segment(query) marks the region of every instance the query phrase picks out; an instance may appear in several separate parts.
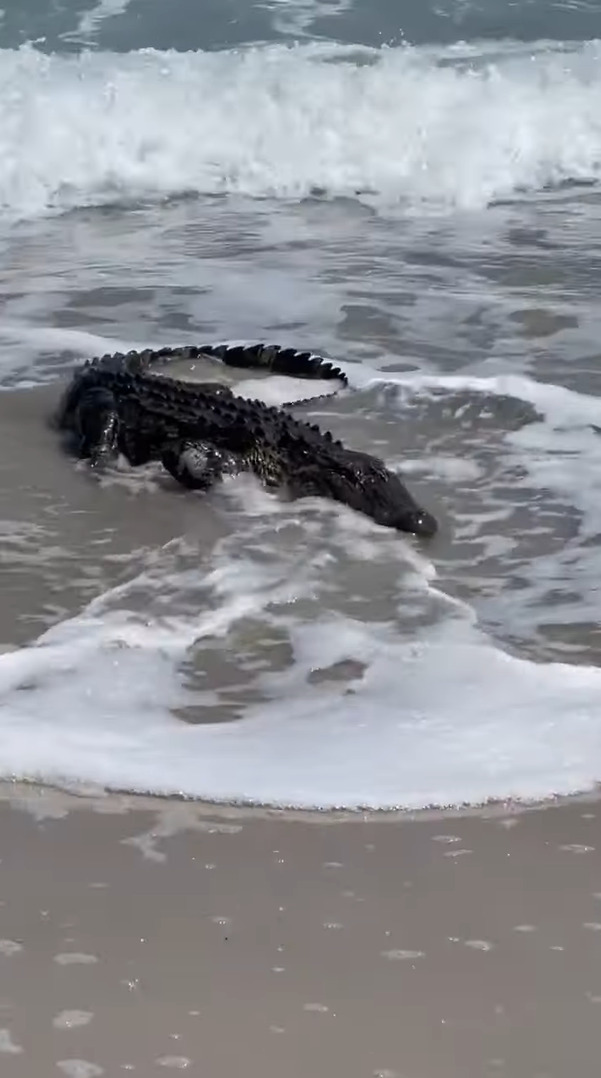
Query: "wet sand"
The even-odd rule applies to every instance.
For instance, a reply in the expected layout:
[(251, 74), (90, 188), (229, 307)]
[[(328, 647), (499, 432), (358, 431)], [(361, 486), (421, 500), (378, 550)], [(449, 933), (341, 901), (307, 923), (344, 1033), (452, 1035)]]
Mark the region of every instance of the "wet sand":
[(112, 797), (89, 800), (37, 789), (13, 787), (0, 805), (1, 906), (0, 981), (0, 1072), (10, 1078), (41, 1078), (60, 1072), (80, 1078), (134, 1072), (145, 1075), (178, 1071), (215, 1078), (303, 1078), (326, 1075), (336, 1078), (596, 1078), (599, 1072), (599, 1021), (601, 1014), (601, 868), (598, 803), (582, 801), (514, 814), (380, 818), (294, 817), (284, 813), (220, 810), (157, 800)]

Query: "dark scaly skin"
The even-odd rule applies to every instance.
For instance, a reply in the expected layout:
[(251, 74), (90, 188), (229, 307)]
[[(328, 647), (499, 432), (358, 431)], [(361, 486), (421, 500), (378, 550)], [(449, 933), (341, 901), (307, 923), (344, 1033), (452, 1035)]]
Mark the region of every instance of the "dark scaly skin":
[(284, 487), (291, 497), (322, 496), (336, 500), (363, 513), (382, 525), (422, 536), (432, 536), (438, 528), (434, 517), (417, 504), (398, 476), (376, 457), (349, 449), (315, 425), (299, 421), (283, 409), (235, 395), (229, 387), (215, 383), (181, 382), (155, 371), (158, 364), (209, 356), (216, 357), (227, 365), (317, 379), (336, 379), (347, 386), (347, 376), (330, 362), (312, 354), (271, 345), (207, 346), (112, 354), (88, 362), (76, 372), (65, 393), (55, 419), (57, 427), (75, 438), (80, 457), (89, 459), (93, 467), (100, 467), (122, 453), (134, 467), (158, 459), (180, 484), (190, 488), (206, 490), (225, 475), (245, 470), (253, 472), (267, 487)]

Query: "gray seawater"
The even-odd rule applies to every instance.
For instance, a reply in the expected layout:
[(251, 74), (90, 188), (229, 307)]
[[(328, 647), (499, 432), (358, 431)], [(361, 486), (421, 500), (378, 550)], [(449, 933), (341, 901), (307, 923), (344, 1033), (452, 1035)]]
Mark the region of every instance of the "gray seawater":
[(14, 0), (5, 7), (1, 26), (4, 47), (14, 48), (31, 40), (50, 50), (78, 49), (83, 46), (120, 51), (151, 47), (158, 49), (223, 49), (259, 42), (293, 42), (302, 37), (365, 45), (433, 44), (447, 45), (462, 41), (511, 39), (526, 42), (549, 40), (585, 41), (598, 36), (600, 15), (596, 0), (448, 0), (403, 0), (402, 4), (387, 0), (268, 0), (249, 2), (242, 0), (182, 0), (91, 0), (87, 2), (45, 3), (40, 0)]
[[(3, 472), (1, 577), (12, 615), (4, 620), (0, 672), (7, 740), (4, 773), (195, 795), (308, 804), (425, 805), (567, 792), (588, 787), (600, 777), (599, 472), (601, 174), (601, 12), (596, 4), (452, 0), (397, 5), (381, 0), (268, 0), (264, 3), (100, 0), (97, 4), (13, 2), (0, 21), (0, 295), (0, 385), (11, 463)], [(225, 339), (268, 339), (330, 354), (348, 370), (353, 389), (304, 413), (397, 466), (441, 523), (440, 536), (428, 547), (391, 536), (340, 510), (313, 502), (290, 507), (237, 482), (192, 510), (154, 473), (121, 477), (93, 495), (70, 461), (45, 471), (51, 439), (19, 458), (20, 410), (24, 438), (60, 380), (82, 356), (123, 347)], [(243, 388), (285, 400), (290, 387), (245, 381)], [(199, 743), (172, 731), (173, 713), (192, 724)], [(61, 731), (61, 753), (47, 729)]]

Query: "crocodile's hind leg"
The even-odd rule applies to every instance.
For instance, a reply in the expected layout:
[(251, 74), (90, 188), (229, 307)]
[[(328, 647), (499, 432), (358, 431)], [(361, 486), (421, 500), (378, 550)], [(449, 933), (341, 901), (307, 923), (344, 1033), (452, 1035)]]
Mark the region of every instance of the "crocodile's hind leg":
[(76, 430), (79, 437), (79, 452), (81, 457), (88, 458), (93, 467), (101, 466), (116, 457), (118, 452), (119, 421), (115, 397), (109, 389), (101, 386), (93, 386), (83, 392), (76, 408)]
[(190, 489), (207, 490), (227, 474), (235, 474), (241, 467), (230, 454), (221, 451), (209, 442), (188, 440), (169, 445), (163, 450), (161, 458), (164, 467), (180, 484)]

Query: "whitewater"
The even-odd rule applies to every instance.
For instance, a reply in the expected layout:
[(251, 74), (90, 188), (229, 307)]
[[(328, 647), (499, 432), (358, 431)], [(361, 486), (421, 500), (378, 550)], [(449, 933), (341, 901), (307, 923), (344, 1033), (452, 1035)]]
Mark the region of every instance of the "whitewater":
[(598, 113), (600, 42), (564, 48), (542, 42), (534, 49), (506, 44), (493, 49), (384, 48), (379, 50), (320, 43), (253, 46), (235, 50), (184, 53), (146, 49), (126, 54), (88, 52), (72, 57), (43, 54), (31, 46), (0, 52), (0, 127), (1, 131), (0, 204), (5, 213), (25, 218), (45, 212), (133, 199), (225, 194), (296, 199), (316, 193), (364, 198), (386, 207), (476, 208), (520, 192), (554, 187), (566, 181), (597, 182), (601, 167), (601, 121)]
[[(128, 3), (112, 3), (76, 16), (52, 46), (30, 38), (0, 49), (0, 388), (0, 588), (0, 776), (62, 785), (318, 809), (411, 809), (545, 798), (595, 789), (601, 775), (598, 597), (601, 471), (598, 276), (601, 257), (600, 41), (511, 37), (376, 45), (350, 35), (352, 5), (337, 9), (337, 37), (315, 32), (333, 5), (298, 4), (292, 29), (280, 4), (269, 5), (269, 33), (212, 46), (171, 47), (166, 29), (132, 48)], [(350, 389), (298, 412), (398, 468), (442, 526), (430, 545), (388, 532), (346, 509), (313, 498), (290, 504), (242, 476), (203, 498), (173, 490), (156, 469), (118, 470), (99, 485), (62, 452), (44, 423), (60, 385), (81, 358), (117, 349), (233, 339), (274, 341), (329, 354), (349, 373)], [(208, 376), (230, 379), (238, 391), (276, 403), (306, 396), (306, 382), (248, 377), (212, 366)]]

